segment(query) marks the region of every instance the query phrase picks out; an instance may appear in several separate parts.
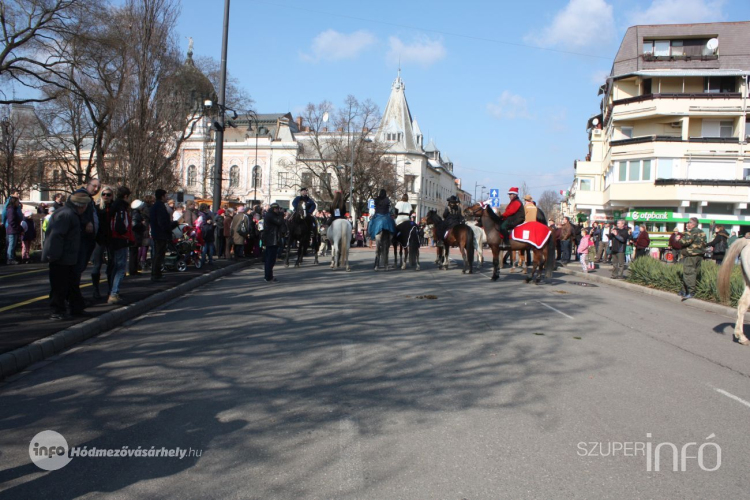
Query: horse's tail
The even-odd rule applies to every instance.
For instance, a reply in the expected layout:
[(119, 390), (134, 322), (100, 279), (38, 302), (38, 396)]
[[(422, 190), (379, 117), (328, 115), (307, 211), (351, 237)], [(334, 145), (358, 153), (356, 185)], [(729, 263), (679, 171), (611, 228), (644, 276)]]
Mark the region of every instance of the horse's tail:
[(555, 232), (550, 230), (550, 234), (546, 246), (546, 250), (547, 248), (545, 263), (545, 275), (547, 279), (551, 279), (553, 276), (553, 272), (555, 268), (555, 261), (556, 243)]
[(725, 303), (729, 302), (731, 291), (730, 283), (735, 261), (745, 247), (750, 245), (750, 240), (744, 239), (737, 239), (729, 248), (726, 253), (721, 267), (718, 274), (717, 283), (717, 287), (721, 301)]
[(352, 226), (347, 222), (339, 225), (345, 226), (341, 228), (341, 233), (339, 237), (339, 242), (338, 259), (339, 263), (344, 264), (348, 263), (348, 255), (350, 247), (350, 237)]
[(473, 267), (474, 257), (474, 246), (475, 234), (473, 230), (469, 226), (465, 226), (467, 232), (466, 243), (466, 251), (468, 255), (468, 259), (469, 267)]

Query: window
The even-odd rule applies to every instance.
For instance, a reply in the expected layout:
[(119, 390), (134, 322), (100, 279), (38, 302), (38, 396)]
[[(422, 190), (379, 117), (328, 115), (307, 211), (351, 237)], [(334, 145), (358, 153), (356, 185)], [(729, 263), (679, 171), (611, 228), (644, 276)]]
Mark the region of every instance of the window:
[(671, 53), (670, 55), (675, 57), (679, 57), (684, 55), (683, 41), (681, 40), (672, 40), (671, 43)]
[(703, 209), (703, 213), (706, 214), (734, 215), (734, 203), (723, 203), (709, 202)]
[(643, 54), (653, 54), (654, 50), (654, 44), (653, 40), (644, 40), (643, 45)]
[(640, 160), (631, 161), (627, 162), (629, 163), (629, 170), (628, 181), (638, 181), (640, 174)]
[(195, 186), (197, 183), (197, 169), (195, 165), (191, 165), (188, 167), (187, 174), (187, 185), (190, 186)]
[(621, 126), (621, 133), (627, 138), (632, 138), (633, 136), (633, 127), (627, 127), (623, 126), (622, 128)]
[(652, 79), (644, 79), (642, 85), (642, 95), (645, 95), (652, 94)]
[(582, 178), (581, 180), (580, 178), (579, 190), (582, 191), (592, 191), (593, 187), (593, 180), (591, 179), (586, 179)]
[(234, 165), (230, 167), (229, 181), (229, 187), (235, 188), (234, 187), (239, 187), (239, 167), (236, 165)]
[(301, 188), (305, 187), (309, 189), (313, 187), (313, 174), (310, 172), (305, 172), (303, 173), (302, 173), (300, 178), (301, 182), (300, 188)]
[(62, 178), (62, 174), (61, 170), (54, 170), (53, 173), (53, 184), (57, 184), (61, 182)]
[(653, 55), (659, 57), (670, 56), (670, 40), (654, 40), (654, 50)]
[(737, 91), (736, 81), (736, 77), (704, 77), (704, 93), (733, 93)]
[(642, 165), (642, 173), (641, 180), (646, 181), (651, 180), (651, 160), (643, 160)]
[(663, 179), (671, 179), (675, 177), (673, 170), (675, 163), (673, 159), (659, 158), (657, 161), (657, 174), (656, 178)]
[(251, 188), (256, 189), (260, 188), (262, 185), (262, 170), (259, 165), (255, 165), (252, 170)]
[(622, 161), (624, 162), (618, 162), (618, 178), (619, 182), (625, 182), (627, 179), (627, 162)]
[(294, 184), (293, 175), (288, 172), (278, 172), (278, 189), (287, 189), (291, 188)]
[(415, 191), (415, 182), (416, 176), (414, 175), (405, 175), (404, 180), (405, 187), (407, 192), (414, 193)]
[(720, 137), (728, 138), (733, 136), (733, 121), (720, 121)]

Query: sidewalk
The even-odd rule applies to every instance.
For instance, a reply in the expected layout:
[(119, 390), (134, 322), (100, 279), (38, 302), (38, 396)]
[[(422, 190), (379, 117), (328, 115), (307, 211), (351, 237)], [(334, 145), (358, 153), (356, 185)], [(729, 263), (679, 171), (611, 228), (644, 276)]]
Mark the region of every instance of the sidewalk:
[[(237, 260), (216, 260), (212, 268), (199, 270), (191, 267), (185, 272), (165, 272), (166, 282), (151, 283), (149, 273), (125, 278), (122, 285), (122, 304), (108, 305), (105, 297), (86, 309), (93, 317), (79, 317), (61, 321), (49, 320), (48, 282), (44, 294), (33, 299), (20, 302), (0, 313), (0, 321), (3, 325), (0, 341), (0, 380), (20, 371), (34, 362), (45, 359), (86, 339), (113, 328), (158, 306), (176, 298), (202, 285), (255, 263), (258, 259)], [(91, 297), (90, 280), (82, 291), (88, 301)], [(47, 280), (47, 273), (40, 272), (37, 280)], [(101, 286), (102, 292), (106, 294), (106, 280)]]

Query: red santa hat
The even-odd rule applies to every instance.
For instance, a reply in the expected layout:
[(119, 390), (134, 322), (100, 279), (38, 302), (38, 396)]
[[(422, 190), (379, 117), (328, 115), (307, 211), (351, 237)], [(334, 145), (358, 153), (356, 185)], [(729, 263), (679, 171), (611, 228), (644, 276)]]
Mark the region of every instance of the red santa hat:
[(511, 187), (508, 192), (508, 194), (514, 194), (518, 196), (519, 194), (519, 188), (517, 187)]

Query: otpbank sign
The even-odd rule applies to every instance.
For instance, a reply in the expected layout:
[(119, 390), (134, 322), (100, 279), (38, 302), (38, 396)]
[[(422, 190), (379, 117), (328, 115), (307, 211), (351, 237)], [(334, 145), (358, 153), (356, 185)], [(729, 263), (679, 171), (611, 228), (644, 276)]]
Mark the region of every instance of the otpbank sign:
[(686, 219), (679, 218), (681, 219), (674, 218), (672, 212), (664, 211), (640, 211), (634, 210), (629, 213), (629, 219), (635, 221), (639, 221), (648, 222), (655, 221), (678, 222)]

